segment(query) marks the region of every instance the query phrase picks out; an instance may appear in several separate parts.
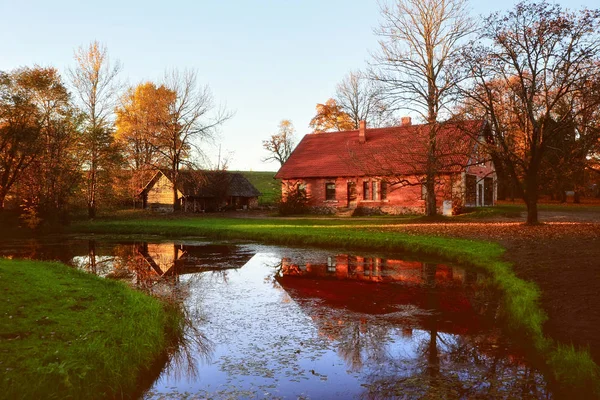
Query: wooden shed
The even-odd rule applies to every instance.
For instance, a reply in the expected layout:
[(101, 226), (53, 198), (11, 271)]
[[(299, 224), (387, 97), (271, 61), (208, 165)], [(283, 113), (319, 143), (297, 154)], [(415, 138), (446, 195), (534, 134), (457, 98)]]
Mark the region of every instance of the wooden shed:
[[(250, 209), (258, 207), (258, 198), (261, 194), (242, 174), (225, 171), (184, 170), (179, 172), (177, 187), (178, 197), (182, 211), (193, 212), (218, 211), (228, 209)], [(158, 211), (169, 212), (174, 211), (173, 183), (169, 171), (158, 170), (141, 192), (143, 207)]]

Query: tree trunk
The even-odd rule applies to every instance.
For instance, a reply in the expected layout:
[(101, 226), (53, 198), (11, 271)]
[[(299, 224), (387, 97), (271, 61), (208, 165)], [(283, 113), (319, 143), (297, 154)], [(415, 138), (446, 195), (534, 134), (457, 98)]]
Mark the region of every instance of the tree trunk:
[[(429, 104), (429, 117), (428, 121), (429, 125), (429, 136), (427, 160), (426, 173), (426, 216), (435, 216), (437, 213), (435, 186), (435, 180), (437, 172), (436, 165), (437, 138), (436, 125), (436, 114), (432, 103)], [(430, 85), (430, 94), (432, 89)]]
[(427, 179), (426, 186), (426, 216), (433, 216), (437, 215), (436, 195), (435, 192), (435, 179), (432, 177)]
[(94, 203), (93, 201), (88, 203), (88, 218), (91, 219), (95, 218), (96, 216), (96, 210), (95, 201)]
[(0, 211), (3, 211), (5, 207), (5, 202), (8, 191), (3, 188), (1, 189), (0, 190)]
[(527, 207), (527, 224), (533, 225), (539, 223), (538, 216), (538, 210), (537, 203), (538, 199), (537, 180), (537, 172), (526, 177), (526, 187), (524, 199), (526, 203)]
[(88, 191), (88, 218), (92, 219), (96, 217), (96, 202), (97, 180), (97, 163), (96, 158), (97, 157), (93, 156), (92, 163), (89, 174)]
[(533, 200), (528, 200), (527, 203), (527, 224), (532, 225), (539, 224), (538, 215), (537, 201)]
[(173, 190), (173, 208), (174, 212), (178, 211), (182, 208), (180, 206), (176, 185), (174, 183)]

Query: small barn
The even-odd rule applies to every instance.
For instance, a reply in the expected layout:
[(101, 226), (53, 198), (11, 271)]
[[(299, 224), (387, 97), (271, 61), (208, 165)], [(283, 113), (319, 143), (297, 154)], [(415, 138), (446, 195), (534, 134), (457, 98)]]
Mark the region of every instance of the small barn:
[[(240, 173), (225, 171), (213, 171), (185, 170), (178, 173), (177, 185), (178, 199), (183, 212), (209, 212), (227, 210), (252, 209), (258, 207), (258, 197), (262, 194)], [(158, 170), (152, 178), (143, 189), (140, 194), (142, 200), (143, 208), (157, 211), (170, 212), (174, 210), (173, 180), (169, 171)]]

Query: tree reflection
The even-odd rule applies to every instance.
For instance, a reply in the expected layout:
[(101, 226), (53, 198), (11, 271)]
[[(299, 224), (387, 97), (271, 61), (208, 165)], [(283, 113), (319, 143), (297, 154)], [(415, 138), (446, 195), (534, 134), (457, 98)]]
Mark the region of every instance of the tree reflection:
[[(507, 343), (500, 342), (500, 331), (490, 328), (499, 312), (499, 301), (485, 286), (479, 284), (477, 276), (473, 273), (431, 263), (401, 263), (394, 260), (372, 259), (356, 257), (357, 265), (347, 261), (354, 257), (336, 256), (337, 264), (332, 265), (333, 256), (323, 263), (296, 263), (284, 257), (278, 282), (311, 318), (321, 334), (331, 341), (349, 370), (363, 375), (367, 383), (362, 397), (370, 399), (400, 398), (542, 398), (549, 395), (542, 375), (531, 367), (526, 367), (523, 358), (510, 352)], [(366, 275), (371, 279), (377, 273), (377, 282), (394, 282), (394, 284), (364, 283)], [(314, 302), (315, 297), (322, 301)]]

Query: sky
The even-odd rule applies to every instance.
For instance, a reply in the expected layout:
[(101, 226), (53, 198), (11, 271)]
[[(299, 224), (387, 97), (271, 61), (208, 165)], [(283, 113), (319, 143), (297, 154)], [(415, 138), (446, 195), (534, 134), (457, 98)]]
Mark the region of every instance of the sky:
[[(228, 158), (230, 170), (278, 170), (279, 163), (265, 163), (260, 160), (268, 155), (262, 147), (262, 141), (276, 133), (280, 120), (289, 119), (294, 123), (298, 140), (310, 131), (308, 125), (315, 112), (315, 106), (333, 96), (337, 84), (352, 70), (365, 69), (372, 53), (377, 51), (378, 43), (373, 31), (379, 24), (379, 7), (376, 0), (243, 0), (151, 1), (105, 0), (101, 2), (75, 0), (65, 1), (0, 0), (0, 71), (8, 71), (20, 67), (37, 65), (57, 67), (66, 80), (66, 69), (74, 65), (73, 53), (76, 48), (97, 40), (106, 46), (111, 60), (119, 60), (124, 66), (119, 79), (130, 86), (147, 81), (159, 82), (169, 68), (197, 70), (199, 82), (210, 87), (217, 105), (223, 105), (236, 115), (222, 126), (214, 143), (204, 147), (209, 162), (216, 166), (220, 147), (222, 158)], [(473, 17), (512, 7), (517, 1), (507, 0), (502, 2), (470, 1)], [(598, 0), (554, 1), (571, 9), (599, 7)]]

